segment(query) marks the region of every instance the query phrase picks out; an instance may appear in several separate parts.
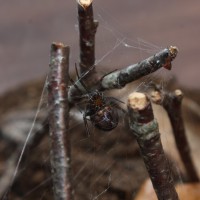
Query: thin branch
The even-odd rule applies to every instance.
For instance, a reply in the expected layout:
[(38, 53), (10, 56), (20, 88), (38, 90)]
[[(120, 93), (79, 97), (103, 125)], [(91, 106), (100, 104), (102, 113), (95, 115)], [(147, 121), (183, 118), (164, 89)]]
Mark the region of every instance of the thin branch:
[(100, 86), (99, 85), (100, 90), (103, 90), (121, 88), (125, 86), (125, 85), (142, 77), (152, 73), (159, 69), (159, 68), (163, 67), (169, 70), (171, 69), (171, 62), (176, 56), (179, 50), (175, 47), (170, 46), (170, 47), (163, 50), (153, 56), (150, 57), (136, 64), (132, 65), (129, 66), (119, 71), (115, 71), (111, 73), (110, 73), (102, 78)]
[(51, 154), (51, 163), (53, 176), (54, 194), (54, 200), (72, 200), (72, 187), (70, 169), (70, 153), (70, 147), (69, 124), (69, 117), (68, 94), (68, 81), (69, 59), (69, 47), (65, 46), (61, 43), (52, 43), (51, 47), (50, 70), (48, 80), (48, 93), (49, 115), (50, 134), (52, 147)]
[(140, 93), (132, 93), (129, 97), (128, 102), (128, 106), (130, 121), (130, 127), (134, 134), (140, 147), (140, 150), (145, 164), (152, 182), (154, 189), (159, 200), (177, 200), (179, 199), (175, 189), (173, 180), (171, 174), (170, 168), (167, 160), (165, 156), (164, 152), (160, 138), (160, 134), (158, 128), (158, 123), (154, 118), (152, 109), (151, 104), (149, 100), (144, 94)]
[(79, 4), (85, 9), (87, 9), (89, 7), (93, 0), (77, 0), (78, 4)]
[[(127, 84), (140, 78), (154, 72), (162, 67), (166, 68), (167, 69), (171, 69), (171, 63), (176, 56), (178, 52), (178, 48), (170, 46), (172, 47), (167, 48), (152, 56), (136, 64), (127, 67), (121, 70), (117, 70), (108, 73), (101, 78), (96, 80), (96, 83), (93, 84), (93, 86), (96, 85), (96, 88), (101, 91), (112, 89), (119, 89), (123, 87)], [(73, 96), (77, 94), (76, 93), (77, 90), (74, 85), (72, 85), (69, 90), (69, 98), (71, 104), (74, 100)], [(90, 70), (93, 70), (93, 66), (80, 77), (80, 79), (84, 78), (89, 75)], [(79, 80), (75, 82), (78, 86), (79, 83), (79, 88), (81, 88), (81, 85)], [(85, 90), (82, 90), (82, 93), (85, 93)]]
[(188, 179), (192, 182), (198, 182), (199, 178), (196, 170), (190, 153), (190, 149), (189, 145), (185, 131), (184, 122), (183, 122), (181, 106), (182, 104), (183, 94), (181, 90), (176, 90), (172, 93), (166, 92), (162, 92), (157, 90), (157, 91), (152, 92), (151, 97), (152, 95), (152, 99), (155, 103), (160, 104), (164, 107), (169, 117), (172, 126), (173, 132), (175, 139), (176, 145), (183, 163), (185, 167)]
[(80, 60), (79, 67), (80, 65), (81, 74), (85, 72), (92, 66), (95, 64), (95, 36), (98, 25), (98, 23), (97, 21), (93, 19), (93, 11), (92, 2), (89, 6), (83, 7), (80, 5), (81, 1), (78, 4), (78, 14), (79, 28), (79, 32), (80, 52)]

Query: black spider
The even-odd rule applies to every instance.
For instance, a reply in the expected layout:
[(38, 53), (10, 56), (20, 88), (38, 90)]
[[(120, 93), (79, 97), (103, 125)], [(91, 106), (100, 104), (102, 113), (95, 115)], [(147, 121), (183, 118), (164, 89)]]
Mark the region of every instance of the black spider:
[[(101, 130), (106, 131), (110, 131), (117, 127), (119, 120), (119, 116), (118, 111), (120, 110), (124, 111), (118, 104), (118, 102), (122, 103), (124, 103), (113, 97), (105, 97), (103, 92), (99, 92), (98, 90), (89, 91), (82, 81), (82, 80), (86, 73), (88, 74), (89, 70), (91, 71), (92, 67), (84, 74), (80, 77), (79, 76), (76, 68), (77, 75), (78, 77), (78, 81), (74, 82), (71, 78), (71, 83), (72, 81), (73, 85), (78, 91), (82, 93), (82, 95), (78, 98), (80, 99), (84, 99), (85, 107), (84, 113), (83, 114), (83, 118), (86, 129), (86, 130), (89, 134), (89, 129), (87, 121), (89, 120), (95, 127)], [(87, 94), (83, 94), (82, 90), (78, 87), (83, 87)]]

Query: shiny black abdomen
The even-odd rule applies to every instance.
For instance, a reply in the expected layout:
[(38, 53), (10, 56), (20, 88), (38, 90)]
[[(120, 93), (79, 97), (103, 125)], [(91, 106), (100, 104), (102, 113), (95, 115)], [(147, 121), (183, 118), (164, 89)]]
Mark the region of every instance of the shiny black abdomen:
[(118, 115), (117, 110), (109, 106), (104, 106), (106, 107), (103, 107), (98, 111), (94, 114), (90, 116), (90, 119), (93, 125), (99, 129), (105, 131), (110, 131), (115, 128), (118, 124), (119, 118), (118, 120)]

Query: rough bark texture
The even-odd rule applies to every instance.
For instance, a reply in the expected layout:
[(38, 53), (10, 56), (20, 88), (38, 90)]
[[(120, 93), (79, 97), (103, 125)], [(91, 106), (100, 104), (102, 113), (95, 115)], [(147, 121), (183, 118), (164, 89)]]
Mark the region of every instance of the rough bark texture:
[(171, 69), (171, 62), (176, 56), (179, 50), (175, 47), (170, 46), (170, 47), (163, 50), (153, 56), (150, 57), (136, 64), (132, 65), (129, 66), (119, 71), (117, 71), (110, 73), (102, 78), (100, 89), (103, 90), (109, 89), (120, 88), (124, 87), (126, 84), (136, 80), (146, 75), (150, 74), (163, 67), (169, 70)]
[(48, 78), (48, 95), (49, 117), (50, 132), (51, 142), (51, 155), (50, 155), (52, 171), (53, 182), (54, 192), (54, 200), (72, 200), (72, 188), (70, 172), (70, 148), (69, 125), (69, 118), (68, 114), (69, 110), (67, 97), (68, 98), (67, 92), (68, 86), (69, 52), (69, 48), (60, 43), (56, 44), (55, 43), (51, 45), (50, 70)]
[(78, 4), (78, 14), (79, 28), (79, 32), (80, 52), (80, 67), (81, 73), (82, 73), (86, 72), (89, 68), (95, 64), (95, 34), (98, 26), (98, 22), (93, 20), (93, 8), (91, 3), (87, 8), (84, 8)]
[(138, 93), (134, 93), (129, 96), (128, 108), (129, 112), (130, 120), (130, 127), (134, 134), (140, 147), (141, 154), (152, 182), (153, 186), (159, 200), (177, 200), (179, 199), (175, 189), (168, 161), (165, 156), (164, 152), (160, 138), (160, 134), (158, 128), (158, 124), (154, 118), (152, 109), (151, 105), (149, 101), (144, 94)]

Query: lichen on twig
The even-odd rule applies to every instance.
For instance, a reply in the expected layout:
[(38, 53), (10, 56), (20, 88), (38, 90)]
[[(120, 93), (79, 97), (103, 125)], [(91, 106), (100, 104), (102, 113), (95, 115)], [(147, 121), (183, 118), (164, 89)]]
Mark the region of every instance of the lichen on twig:
[(171, 63), (175, 58), (178, 52), (178, 51), (177, 47), (170, 46), (169, 48), (166, 48), (154, 55), (136, 64), (132, 65), (129, 66), (121, 70), (120, 70), (110, 73), (102, 78), (101, 83), (102, 84), (98, 87), (102, 90), (121, 88), (125, 86), (125, 85), (142, 77), (152, 73), (159, 69), (163, 67), (169, 70), (171, 69)]
[(149, 100), (144, 93), (132, 93), (128, 99), (128, 107), (130, 122), (130, 127), (134, 134), (140, 147), (141, 154), (150, 177), (155, 191), (159, 200), (177, 200), (179, 199), (177, 194), (175, 188), (168, 161), (165, 155), (160, 138), (160, 135), (157, 122), (154, 118), (152, 109), (151, 104)]

